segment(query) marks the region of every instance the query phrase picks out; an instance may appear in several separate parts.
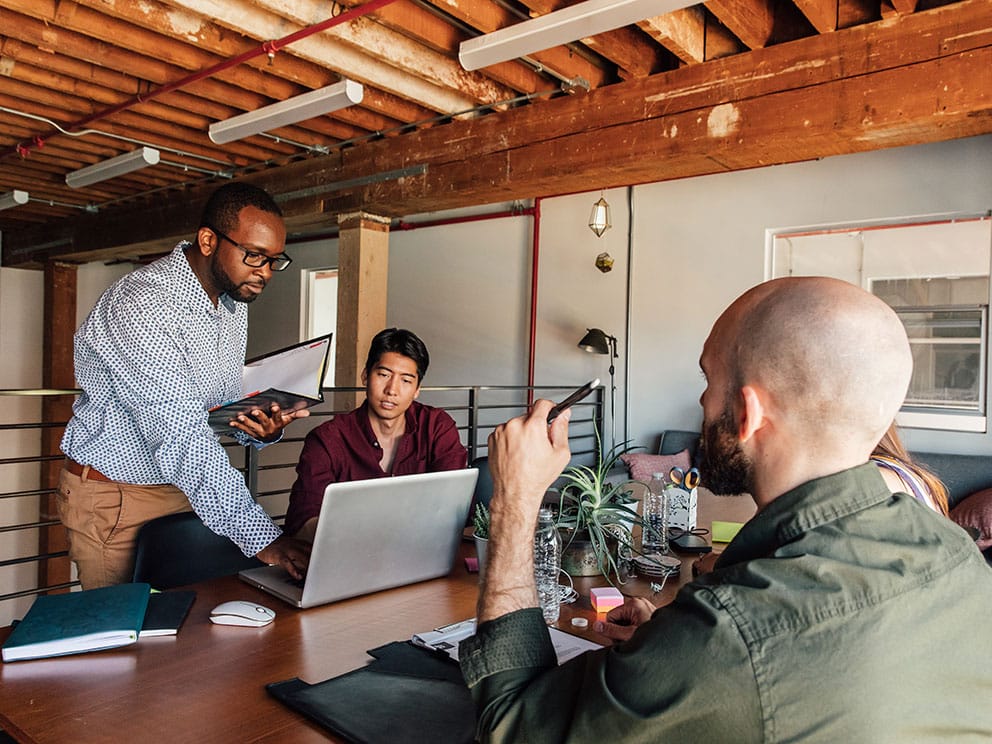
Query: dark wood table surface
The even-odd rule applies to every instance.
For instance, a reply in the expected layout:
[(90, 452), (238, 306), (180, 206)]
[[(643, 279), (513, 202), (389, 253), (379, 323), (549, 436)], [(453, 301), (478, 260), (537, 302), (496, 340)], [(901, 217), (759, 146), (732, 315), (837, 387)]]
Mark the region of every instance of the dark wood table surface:
[[(294, 609), (231, 576), (196, 584), (197, 598), (178, 636), (141, 639), (137, 644), (116, 650), (51, 659), (9, 663), (0, 666), (0, 727), (19, 741), (65, 744), (69, 742), (320, 742), (334, 739), (325, 731), (267, 695), (265, 684), (297, 677), (313, 684), (364, 665), (370, 660), (365, 651), (389, 642), (409, 639), (414, 633), (474, 616), (478, 586), (477, 576), (466, 571), (462, 558), (474, 552), (466, 542), (450, 576), (306, 610)], [(231, 599), (250, 599), (277, 610), (275, 622), (263, 628), (220, 626), (209, 623), (210, 608)], [(589, 602), (589, 588), (607, 585), (603, 577), (575, 580), (580, 596), (574, 604), (562, 606), (559, 628), (603, 642), (591, 627), (596, 617)], [(718, 499), (700, 490), (698, 525), (707, 528), (713, 518), (745, 522), (755, 510), (748, 498)], [(660, 606), (670, 601), (681, 584), (689, 580), (693, 555), (678, 555), (684, 560), (679, 581), (669, 580), (662, 593), (653, 595), (649, 583), (636, 577), (620, 587), (623, 594), (649, 596)], [(589, 619), (589, 629), (578, 632), (569, 621), (578, 614)], [(10, 629), (0, 629), (1, 642)]]

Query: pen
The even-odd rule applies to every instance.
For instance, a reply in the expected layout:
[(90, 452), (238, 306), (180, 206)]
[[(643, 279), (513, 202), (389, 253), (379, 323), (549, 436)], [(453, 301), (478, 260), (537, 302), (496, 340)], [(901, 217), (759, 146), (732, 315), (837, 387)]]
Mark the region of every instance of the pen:
[(443, 626), (434, 629), (435, 632), (445, 632), (460, 626), (466, 626), (471, 624), (475, 622), (476, 618), (469, 618), (471, 619), (456, 622)]

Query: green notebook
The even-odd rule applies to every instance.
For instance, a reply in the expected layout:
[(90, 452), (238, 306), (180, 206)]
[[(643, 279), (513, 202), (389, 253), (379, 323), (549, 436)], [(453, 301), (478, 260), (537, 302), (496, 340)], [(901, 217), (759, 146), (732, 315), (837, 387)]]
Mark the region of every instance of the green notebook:
[(3, 662), (51, 657), (115, 648), (136, 642), (143, 623), (149, 599), (150, 587), (147, 583), (130, 583), (71, 593), (39, 596), (22, 621), (18, 623), (2, 647)]

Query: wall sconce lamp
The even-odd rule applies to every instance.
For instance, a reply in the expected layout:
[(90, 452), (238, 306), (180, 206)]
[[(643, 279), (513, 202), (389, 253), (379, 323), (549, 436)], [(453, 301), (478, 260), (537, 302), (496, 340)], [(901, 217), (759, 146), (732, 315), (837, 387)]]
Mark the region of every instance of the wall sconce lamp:
[(337, 83), (296, 96), (210, 125), (208, 129), (209, 138), (216, 144), (225, 144), (249, 136), (317, 117), (362, 102), (364, 89), (360, 83), (347, 79), (343, 79)]
[(160, 151), (150, 147), (140, 147), (135, 150), (77, 170), (66, 174), (65, 183), (71, 188), (80, 188), (117, 177), (149, 166), (158, 164), (160, 159)]
[(29, 201), (29, 193), (25, 191), (15, 190), (0, 195), (0, 211), (13, 208), (25, 204)]
[(595, 233), (597, 237), (601, 237), (605, 231), (612, 227), (610, 206), (601, 193), (600, 199), (593, 204), (588, 223), (591, 230)]
[(581, 349), (594, 354), (609, 355), (610, 359), (609, 372), (610, 376), (611, 424), (611, 453), (616, 447), (616, 432), (615, 405), (616, 393), (614, 360), (618, 357), (616, 337), (608, 334), (598, 328), (589, 328), (577, 345)]

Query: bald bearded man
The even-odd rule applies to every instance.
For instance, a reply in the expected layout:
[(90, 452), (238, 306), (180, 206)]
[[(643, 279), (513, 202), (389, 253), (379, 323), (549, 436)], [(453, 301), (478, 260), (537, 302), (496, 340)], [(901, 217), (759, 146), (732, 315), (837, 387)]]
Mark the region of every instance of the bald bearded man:
[(567, 415), (546, 426), (550, 401), (538, 401), (529, 415), (506, 423), (491, 434), (489, 454), (494, 480), (488, 568), (478, 607), (479, 631), (460, 648), (462, 669), (478, 709), (478, 734), (483, 741), (868, 742), (938, 742), (992, 738), (992, 635), (984, 629), (992, 609), (992, 575), (972, 540), (958, 527), (905, 494), (892, 494), (868, 456), (895, 416), (907, 390), (912, 364), (907, 337), (897, 317), (883, 302), (853, 285), (826, 278), (787, 278), (762, 284), (737, 299), (715, 323), (699, 361), (707, 382), (703, 396), (703, 482), (716, 493), (751, 493), (759, 510), (721, 555), (713, 572), (682, 588), (673, 603), (652, 613), (649, 603), (632, 603), (625, 618), (639, 626), (628, 642), (585, 654), (559, 667), (537, 606), (530, 537), (542, 495), (568, 461)]

